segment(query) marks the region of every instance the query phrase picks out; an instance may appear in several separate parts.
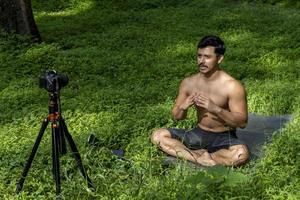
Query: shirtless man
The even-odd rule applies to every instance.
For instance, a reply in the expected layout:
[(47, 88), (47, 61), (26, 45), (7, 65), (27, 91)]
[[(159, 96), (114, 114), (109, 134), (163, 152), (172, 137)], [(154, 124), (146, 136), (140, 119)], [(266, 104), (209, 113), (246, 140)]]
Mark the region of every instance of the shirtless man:
[(228, 166), (236, 166), (244, 164), (249, 159), (249, 152), (245, 143), (237, 138), (235, 133), (236, 127), (245, 128), (247, 123), (247, 110), (246, 93), (244, 87), (236, 80), (220, 68), (219, 65), (224, 58), (225, 48), (224, 42), (218, 36), (206, 36), (199, 41), (197, 52), (197, 62), (199, 73), (186, 78), (181, 82), (177, 98), (172, 110), (173, 117), (177, 120), (182, 120), (186, 118), (188, 109), (193, 105), (197, 112), (198, 122), (196, 128), (189, 131), (178, 129), (159, 129), (153, 132), (151, 139), (152, 143), (159, 146), (161, 150), (170, 155), (182, 158), (204, 166), (213, 166), (218, 164)]

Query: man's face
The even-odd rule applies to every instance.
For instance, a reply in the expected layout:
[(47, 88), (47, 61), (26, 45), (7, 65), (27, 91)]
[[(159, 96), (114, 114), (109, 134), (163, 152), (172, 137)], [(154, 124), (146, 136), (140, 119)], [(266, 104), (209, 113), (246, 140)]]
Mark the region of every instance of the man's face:
[(223, 57), (223, 55), (217, 55), (215, 52), (215, 47), (209, 46), (204, 48), (199, 48), (197, 51), (197, 64), (199, 68), (199, 72), (206, 74), (213, 70), (214, 68), (218, 66), (218, 64), (222, 61)]

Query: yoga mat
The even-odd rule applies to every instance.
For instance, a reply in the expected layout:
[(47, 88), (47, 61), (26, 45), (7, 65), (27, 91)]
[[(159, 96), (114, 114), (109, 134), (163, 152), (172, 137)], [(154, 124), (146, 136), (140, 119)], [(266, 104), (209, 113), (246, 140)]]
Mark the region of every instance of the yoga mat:
[(247, 145), (250, 150), (251, 154), (251, 159), (254, 159), (261, 156), (263, 152), (262, 151), (262, 146), (266, 143), (270, 142), (273, 135), (274, 134), (279, 134), (282, 130), (287, 122), (291, 120), (293, 116), (289, 115), (269, 116), (265, 116), (254, 114), (249, 114), (248, 117), (248, 123), (246, 128), (244, 129), (237, 129), (237, 134), (238, 138), (244, 141)]

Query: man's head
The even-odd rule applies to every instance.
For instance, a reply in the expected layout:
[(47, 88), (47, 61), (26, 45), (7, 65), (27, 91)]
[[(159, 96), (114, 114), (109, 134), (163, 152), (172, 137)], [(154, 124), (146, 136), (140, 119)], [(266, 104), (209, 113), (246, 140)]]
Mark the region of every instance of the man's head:
[(224, 55), (226, 49), (224, 43), (220, 38), (216, 36), (210, 35), (211, 36), (206, 36), (201, 39), (197, 46), (198, 47), (197, 52), (197, 63), (199, 67), (199, 71), (204, 74), (209, 74), (207, 73), (212, 72), (216, 69), (223, 59)]
[(206, 36), (201, 39), (197, 46), (199, 50), (199, 48), (204, 48), (210, 46), (215, 47), (215, 53), (218, 55), (224, 55), (226, 50), (226, 48), (224, 42), (217, 36), (211, 35), (207, 36)]

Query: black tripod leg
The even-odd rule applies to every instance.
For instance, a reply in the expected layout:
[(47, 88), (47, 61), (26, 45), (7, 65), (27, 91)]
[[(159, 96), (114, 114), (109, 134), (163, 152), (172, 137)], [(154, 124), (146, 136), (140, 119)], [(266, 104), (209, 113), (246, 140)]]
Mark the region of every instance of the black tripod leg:
[(64, 131), (62, 126), (59, 125), (59, 151), (61, 155), (63, 155), (67, 153), (67, 149), (66, 144)]
[(72, 137), (68, 130), (65, 122), (64, 119), (61, 119), (61, 126), (62, 126), (67, 140), (73, 153), (79, 169), (84, 178), (88, 181), (88, 187), (94, 189), (94, 188), (93, 184), (91, 180), (87, 174), (83, 165), (82, 162), (80, 154)]
[(55, 181), (56, 187), (56, 195), (59, 196), (61, 192), (60, 174), (59, 163), (59, 130), (57, 126), (57, 124), (52, 124), (52, 155), (53, 173)]
[(25, 166), (22, 173), (21, 177), (18, 182), (16, 188), (16, 193), (19, 193), (22, 189), (25, 179), (31, 166), (31, 165), (36, 153), (41, 140), (47, 126), (49, 122), (49, 121), (46, 117), (42, 123), (42, 125), (36, 140), (31, 153)]

